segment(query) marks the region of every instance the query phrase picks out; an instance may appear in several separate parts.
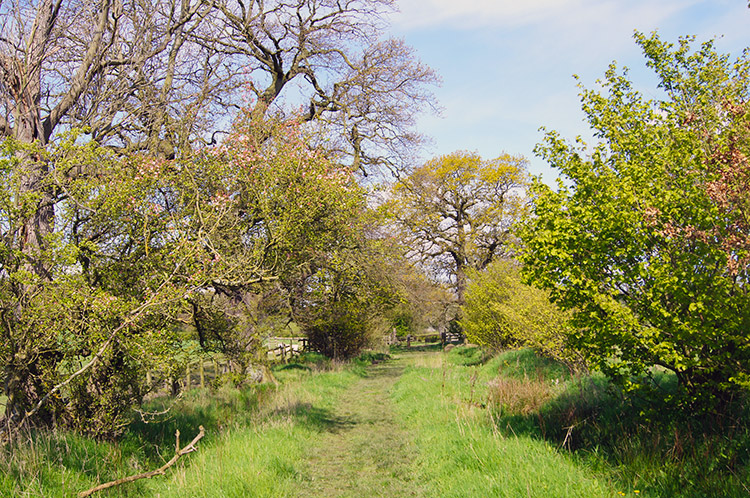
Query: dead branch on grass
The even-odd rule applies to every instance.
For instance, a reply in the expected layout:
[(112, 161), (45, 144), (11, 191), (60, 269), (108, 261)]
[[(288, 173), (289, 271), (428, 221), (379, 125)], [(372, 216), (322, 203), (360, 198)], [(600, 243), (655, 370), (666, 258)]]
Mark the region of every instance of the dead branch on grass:
[(195, 445), (204, 437), (205, 433), (204, 427), (201, 425), (199, 428), (199, 432), (193, 440), (181, 450), (179, 446), (179, 430), (176, 431), (176, 451), (174, 456), (168, 462), (158, 469), (136, 475), (130, 476), (98, 485), (88, 490), (79, 493), (77, 498), (85, 498), (97, 492), (122, 484), (135, 481), (140, 479), (153, 477), (157, 475), (164, 475), (166, 470), (173, 465), (184, 455), (197, 450)]

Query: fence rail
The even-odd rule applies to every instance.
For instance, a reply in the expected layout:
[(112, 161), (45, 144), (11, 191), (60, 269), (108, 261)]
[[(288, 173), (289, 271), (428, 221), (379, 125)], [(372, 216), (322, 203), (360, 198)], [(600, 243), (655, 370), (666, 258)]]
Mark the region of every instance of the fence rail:
[(286, 361), (300, 355), (300, 354), (309, 350), (309, 339), (305, 337), (269, 337), (267, 349), (269, 357), (274, 360)]

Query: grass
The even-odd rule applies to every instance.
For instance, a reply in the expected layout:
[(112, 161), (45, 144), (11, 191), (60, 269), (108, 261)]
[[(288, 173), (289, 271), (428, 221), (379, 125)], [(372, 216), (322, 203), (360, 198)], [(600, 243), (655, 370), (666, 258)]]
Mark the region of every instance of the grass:
[(341, 422), (331, 409), (339, 392), (358, 380), (360, 376), (348, 369), (312, 375), (303, 382), (291, 382), (275, 395), (268, 405), (263, 407), (255, 423), (230, 429), (221, 433), (215, 443), (203, 449), (193, 458), (188, 466), (162, 480), (149, 483), (147, 495), (165, 497), (275, 497), (294, 496), (298, 487), (304, 483), (306, 470), (304, 466), (305, 456), (322, 434), (337, 427)]
[[(24, 439), (0, 449), (0, 497), (36, 496), (45, 497), (67, 497), (100, 483), (159, 467), (173, 455), (176, 429), (180, 431), (183, 444), (195, 435), (200, 424), (206, 428), (206, 435), (197, 453), (189, 455), (168, 471), (168, 477), (139, 481), (115, 488), (107, 493), (107, 497), (158, 496), (282, 496), (295, 486), (297, 464), (306, 451), (306, 440), (335, 422), (326, 405), (334, 394), (362, 377), (357, 372), (340, 368), (315, 374), (317, 360), (299, 364), (300, 369), (286, 365), (275, 372), (281, 386), (265, 385), (239, 390), (227, 385), (215, 391), (193, 389), (176, 401), (163, 398), (150, 402), (144, 410), (166, 413), (157, 417), (136, 418), (122, 439), (116, 442), (96, 441), (66, 432), (39, 431), (27, 434)], [(249, 494), (247, 486), (253, 486), (253, 494)]]
[(478, 400), (486, 399), (489, 381), (495, 376), (500, 366), (497, 358), (486, 361), (480, 366), (455, 365), (468, 357), (476, 358), (476, 352), (463, 352), (458, 347), (446, 355), (446, 362), (442, 368), (412, 366), (397, 383), (393, 395), (397, 410), (408, 432), (413, 435), (418, 452), (419, 479), (425, 484), (425, 496), (458, 497), (488, 496), (505, 497), (531, 496), (548, 497), (580, 497), (613, 496), (608, 483), (600, 480), (589, 469), (581, 467), (546, 442), (525, 435), (507, 436), (498, 431), (488, 419), (488, 412)]
[[(747, 399), (720, 415), (698, 416), (687, 414), (668, 404), (656, 405), (634, 393), (626, 393), (609, 384), (602, 376), (571, 377), (562, 366), (537, 356), (530, 350), (506, 352), (497, 359), (500, 363), (499, 376), (490, 386), (489, 398), (498, 429), (504, 435), (521, 435), (542, 441), (566, 450), (583, 465), (615, 482), (622, 492), (651, 497), (703, 497), (707, 496), (744, 497), (750, 495), (750, 421)], [(659, 382), (664, 389), (674, 388), (674, 379), (663, 373), (656, 373)]]
[[(601, 377), (573, 377), (566, 369), (527, 350), (507, 352), (493, 358), (475, 347), (461, 346), (444, 353), (434, 348), (414, 348), (393, 354), (368, 353), (343, 366), (316, 355), (305, 355), (297, 362), (273, 367), (277, 383), (241, 390), (228, 385), (215, 390), (192, 390), (177, 401), (154, 400), (147, 409), (164, 413), (156, 423), (147, 415), (137, 418), (118, 442), (98, 442), (69, 433), (39, 431), (0, 451), (0, 496), (69, 496), (102, 482), (156, 468), (173, 454), (175, 430), (179, 430), (184, 444), (203, 424), (207, 434), (198, 451), (181, 460), (165, 476), (120, 486), (101, 495), (109, 497), (286, 497), (437, 496), (442, 497), (527, 496), (554, 497), (643, 496), (655, 497), (748, 496), (750, 441), (747, 405), (713, 418), (678, 417), (666, 406), (649, 411), (644, 400), (617, 391)], [(669, 386), (671, 379), (664, 375), (661, 384)]]

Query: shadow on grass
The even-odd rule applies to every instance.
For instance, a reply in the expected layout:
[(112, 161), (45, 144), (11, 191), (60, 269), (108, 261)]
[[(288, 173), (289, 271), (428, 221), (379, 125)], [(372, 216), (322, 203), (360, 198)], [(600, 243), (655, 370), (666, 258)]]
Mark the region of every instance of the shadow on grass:
[(269, 384), (261, 384), (242, 389), (226, 386), (214, 392), (206, 390), (192, 390), (182, 395), (181, 399), (161, 398), (148, 402), (138, 413), (134, 414), (134, 419), (122, 439), (123, 443), (137, 445), (144, 449), (146, 457), (152, 462), (161, 462), (164, 455), (159, 454), (166, 448), (174, 447), (175, 433), (179, 430), (183, 442), (192, 439), (201, 425), (206, 429), (205, 441), (209, 441), (228, 426), (241, 426), (249, 424), (257, 414), (258, 408), (272, 393), (274, 387)]
[(332, 410), (319, 407), (307, 402), (296, 402), (290, 405), (278, 408), (270, 413), (272, 418), (285, 417), (291, 417), (300, 425), (318, 432), (332, 432), (337, 433), (351, 428), (356, 425), (357, 421), (349, 417), (336, 415)]
[(492, 352), (481, 347), (477, 346), (472, 346), (463, 345), (452, 348), (448, 353), (448, 361), (453, 364), (463, 366), (479, 366), (484, 364), (495, 356)]
[(442, 351), (442, 347), (440, 343), (429, 344), (419, 345), (413, 345), (409, 347), (402, 345), (396, 345), (390, 346), (391, 353), (419, 352), (438, 352)]
[(288, 363), (290, 364), (279, 365), (273, 369), (274, 372), (292, 370), (299, 370), (310, 371), (313, 369), (309, 366), (298, 363)]

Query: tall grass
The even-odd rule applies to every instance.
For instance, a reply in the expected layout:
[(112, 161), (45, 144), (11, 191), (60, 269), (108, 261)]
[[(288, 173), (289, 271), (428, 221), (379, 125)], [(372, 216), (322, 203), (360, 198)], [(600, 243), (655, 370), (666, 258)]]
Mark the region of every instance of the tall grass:
[[(505, 436), (516, 434), (540, 440), (566, 451), (583, 464), (616, 482), (621, 489), (652, 497), (748, 497), (750, 493), (750, 405), (747, 399), (740, 400), (721, 414), (699, 415), (685, 413), (666, 403), (657, 405), (636, 393), (626, 393), (610, 384), (601, 376), (571, 377), (563, 367), (538, 356), (529, 350), (504, 353), (499, 356), (500, 367), (498, 379), (490, 384), (489, 400), (497, 428)], [(675, 379), (665, 373), (655, 372), (661, 389), (675, 389)]]
[(148, 484), (149, 495), (164, 497), (276, 497), (295, 496), (297, 487), (307, 481), (305, 457), (310, 447), (314, 445), (321, 434), (341, 423), (331, 408), (337, 393), (360, 378), (358, 372), (348, 369), (311, 375), (303, 382), (289, 383), (262, 408), (254, 423), (224, 431), (213, 444), (196, 455), (189, 465), (165, 479)]
[(411, 367), (396, 384), (393, 396), (398, 411), (408, 431), (413, 435), (419, 454), (419, 478), (424, 481), (428, 496), (453, 497), (491, 496), (496, 497), (593, 497), (614, 495), (607, 483), (596, 478), (593, 472), (581, 467), (545, 442), (526, 435), (505, 435), (488, 421), (488, 411), (476, 400), (487, 399), (489, 381), (496, 376), (501, 364), (497, 358), (486, 361), (480, 366), (457, 365), (477, 353), (456, 348), (448, 354), (443, 368)]
[[(97, 484), (159, 467), (174, 454), (175, 431), (180, 430), (182, 445), (194, 436), (199, 425), (205, 426), (206, 436), (199, 444), (198, 452), (185, 457), (163, 477), (139, 481), (114, 488), (106, 493), (108, 497), (161, 496), (285, 496), (290, 494), (299, 472), (297, 467), (312, 437), (324, 428), (336, 423), (335, 417), (326, 410), (326, 404), (337, 392), (359, 379), (365, 369), (362, 365), (352, 369), (336, 368), (318, 357), (309, 363), (282, 366), (274, 372), (281, 385), (263, 385), (241, 390), (226, 386), (215, 391), (195, 390), (185, 393), (179, 400), (157, 399), (145, 406), (143, 416), (137, 415), (123, 438), (115, 442), (97, 441), (68, 432), (34, 431), (0, 449), (0, 497), (70, 497)], [(332, 370), (319, 374), (312, 373), (321, 366)], [(155, 418), (144, 412), (162, 413)]]

